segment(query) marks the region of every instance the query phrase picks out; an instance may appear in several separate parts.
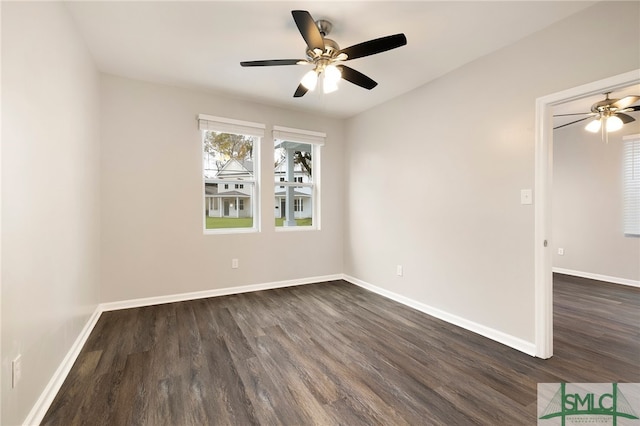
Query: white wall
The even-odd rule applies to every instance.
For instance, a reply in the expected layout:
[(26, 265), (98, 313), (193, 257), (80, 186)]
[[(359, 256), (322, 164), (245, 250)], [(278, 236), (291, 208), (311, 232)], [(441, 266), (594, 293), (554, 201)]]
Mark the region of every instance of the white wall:
[[(339, 274), (343, 269), (342, 237), (343, 167), (343, 122), (298, 112), (177, 88), (104, 75), (101, 84), (102, 114), (102, 302), (108, 302)], [(199, 113), (263, 123), (267, 126), (267, 137), (263, 139), (262, 173), (262, 233), (236, 235), (203, 235), (202, 164), (201, 137), (195, 119)], [(273, 146), (271, 131), (272, 125), (327, 132), (326, 144), (322, 149), (322, 230), (316, 231), (276, 232), (274, 228), (273, 183)], [(231, 269), (231, 258), (239, 258), (240, 269)]]
[[(599, 4), (504, 49), (484, 57), (418, 89), (351, 119), (347, 123), (346, 169), (347, 174), (345, 248), (345, 273), (370, 284), (533, 344), (534, 340), (534, 210), (532, 205), (520, 205), (520, 190), (534, 187), (534, 127), (536, 98), (640, 67), (639, 2), (607, 3)], [(395, 276), (397, 263), (404, 265), (404, 277)], [(386, 171), (390, 163), (399, 172), (389, 175)], [(607, 36), (602, 38), (602, 29), (605, 22), (616, 23), (606, 26)]]
[[(99, 76), (64, 7), (58, 3), (3, 2), (2, 7), (2, 346), (2, 425), (20, 424), (25, 418), (98, 304), (99, 288), (99, 197)], [(18, 354), (22, 354), (22, 378), (16, 389), (11, 388), (11, 362)]]
[[(554, 132), (553, 203), (553, 261), (554, 267), (588, 275), (600, 275), (613, 278), (623, 282), (627, 280), (640, 281), (640, 238), (623, 235), (623, 135), (640, 133), (640, 122), (636, 121), (624, 126), (622, 130), (609, 134), (609, 143), (605, 144), (601, 139), (600, 133), (594, 134), (585, 131), (582, 123), (558, 129)], [(557, 255), (558, 247), (564, 248), (564, 255)]]

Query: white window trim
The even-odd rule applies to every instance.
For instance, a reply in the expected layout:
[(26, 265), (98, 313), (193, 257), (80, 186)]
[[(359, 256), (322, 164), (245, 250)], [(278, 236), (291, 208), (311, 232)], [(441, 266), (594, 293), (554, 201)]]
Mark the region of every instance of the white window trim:
[(264, 124), (234, 119), (203, 114), (199, 114), (197, 118), (199, 130), (210, 130), (225, 133), (230, 133), (264, 138), (266, 126)]
[(313, 231), (321, 230), (321, 184), (322, 180), (321, 175), (321, 148), (325, 143), (326, 133), (292, 128), (280, 126), (273, 126), (273, 141), (280, 140), (310, 144), (312, 149), (312, 158), (313, 182), (309, 183), (289, 182), (275, 181), (275, 173), (272, 179), (274, 182), (274, 189), (279, 186), (308, 187), (312, 187), (312, 226), (294, 226), (290, 227), (280, 226), (275, 226), (276, 232), (290, 232)]
[[(260, 198), (259, 200), (260, 188), (260, 163), (261, 159), (260, 146), (265, 134), (265, 124), (202, 114), (197, 115), (198, 128), (201, 132), (201, 144), (200, 153), (204, 152), (205, 131), (214, 131), (224, 133), (229, 133), (255, 137), (257, 139), (254, 144), (253, 149), (254, 166), (253, 173), (253, 179), (244, 179), (240, 180), (234, 179), (209, 179), (207, 180), (231, 184), (240, 183), (252, 183), (253, 189), (251, 195), (251, 201), (253, 224), (252, 228), (232, 228), (206, 229), (206, 197), (204, 196), (206, 180), (204, 174), (204, 170), (201, 170), (202, 176), (202, 182), (201, 193), (202, 205), (201, 209), (202, 215), (202, 226), (204, 235), (258, 233), (261, 229)], [(223, 208), (220, 204), (218, 208)]]
[(325, 144), (326, 133), (292, 128), (280, 126), (273, 126), (273, 139), (290, 141), (322, 146)]

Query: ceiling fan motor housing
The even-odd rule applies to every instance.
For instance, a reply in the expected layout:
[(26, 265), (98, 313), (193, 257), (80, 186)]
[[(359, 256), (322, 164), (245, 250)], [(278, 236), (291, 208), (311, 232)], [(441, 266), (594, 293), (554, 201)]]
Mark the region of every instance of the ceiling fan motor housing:
[(325, 47), (323, 52), (318, 49), (306, 49), (306, 55), (310, 62), (317, 62), (324, 59), (329, 62), (336, 60), (340, 52), (340, 48), (338, 44), (333, 40), (327, 38), (323, 38)]
[(591, 108), (591, 111), (595, 113), (600, 113), (602, 112), (611, 110), (612, 104), (616, 103), (620, 99), (609, 99), (608, 96), (608, 92), (606, 98), (607, 99), (594, 103)]

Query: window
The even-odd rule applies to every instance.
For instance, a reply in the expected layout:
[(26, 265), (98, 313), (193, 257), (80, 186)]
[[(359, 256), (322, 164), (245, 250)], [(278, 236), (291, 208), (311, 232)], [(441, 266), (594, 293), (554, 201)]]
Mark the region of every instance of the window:
[(274, 126), (274, 170), (275, 224), (277, 230), (292, 229), (319, 229), (320, 195), (320, 151), (325, 139), (325, 134), (323, 133)]
[(624, 136), (624, 158), (623, 171), (624, 175), (623, 179), (624, 185), (623, 191), (624, 203), (624, 234), (629, 235), (640, 236), (640, 134)]
[(204, 229), (206, 233), (250, 232), (258, 231), (258, 188), (260, 175), (258, 171), (260, 138), (264, 137), (264, 125), (260, 124), (200, 114), (198, 118), (199, 128), (202, 132), (204, 197)]

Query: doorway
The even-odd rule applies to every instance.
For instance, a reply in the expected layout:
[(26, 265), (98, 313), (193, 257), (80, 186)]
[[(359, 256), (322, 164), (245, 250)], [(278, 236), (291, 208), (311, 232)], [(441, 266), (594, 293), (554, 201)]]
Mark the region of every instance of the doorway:
[(628, 86), (640, 82), (640, 69), (622, 74), (542, 97), (536, 100), (535, 157), (535, 192), (536, 196), (535, 211), (534, 249), (535, 311), (535, 332), (536, 356), (540, 358), (550, 358), (553, 354), (553, 289), (551, 239), (551, 222), (552, 218), (551, 209), (552, 186), (553, 146), (553, 131), (552, 108), (556, 105)]

